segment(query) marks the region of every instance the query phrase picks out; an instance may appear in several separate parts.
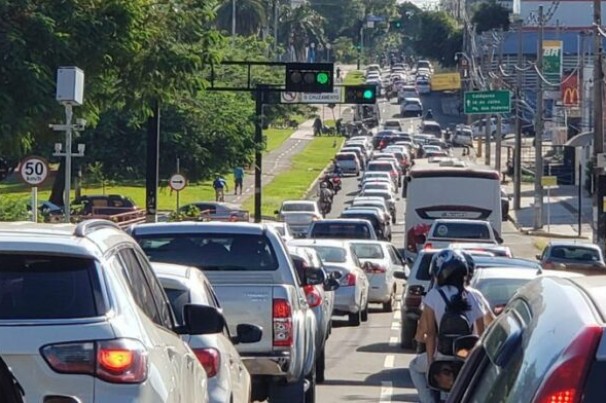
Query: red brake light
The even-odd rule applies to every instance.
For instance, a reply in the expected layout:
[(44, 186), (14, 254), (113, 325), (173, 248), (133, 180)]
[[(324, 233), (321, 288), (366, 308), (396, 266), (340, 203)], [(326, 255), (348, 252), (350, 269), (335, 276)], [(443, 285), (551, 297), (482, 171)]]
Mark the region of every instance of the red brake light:
[(424, 245), (424, 249), (432, 249), (432, 245), (431, 243), (427, 243)]
[(602, 336), (602, 328), (595, 326), (583, 328), (577, 336), (563, 353), (556, 365), (544, 380), (538, 391), (534, 400), (539, 403), (576, 403), (580, 402), (583, 394), (583, 387), (589, 366), (594, 358), (595, 352)]
[(303, 286), (307, 301), (309, 306), (312, 308), (316, 307), (322, 304), (322, 298), (320, 294), (317, 290), (315, 286), (311, 285)]
[(193, 349), (194, 353), (205, 370), (208, 377), (210, 378), (215, 376), (219, 372), (221, 361), (220, 355), (219, 351), (214, 348), (204, 348), (200, 349)]
[(293, 343), (292, 324), (291, 308), (289, 302), (285, 299), (274, 299), (272, 308), (273, 314), (273, 347), (291, 347)]
[(48, 364), (53, 370), (60, 373), (81, 374), (93, 375), (107, 382), (114, 383), (143, 383), (147, 378), (148, 367), (147, 362), (147, 354), (142, 344), (136, 340), (128, 339), (110, 340), (57, 344), (45, 346), (41, 349), (41, 353)]
[(405, 295), (404, 302), (405, 307), (411, 307), (415, 308), (420, 306), (422, 301), (422, 297), (424, 292), (424, 287), (419, 285), (417, 285), (408, 287)]
[(365, 271), (368, 273), (384, 273), (386, 272), (386, 268), (378, 264), (374, 263), (369, 263), (369, 265)]
[(347, 273), (344, 277), (342, 277), (340, 282), (342, 286), (355, 286), (356, 284), (357, 279), (355, 274), (351, 273)]

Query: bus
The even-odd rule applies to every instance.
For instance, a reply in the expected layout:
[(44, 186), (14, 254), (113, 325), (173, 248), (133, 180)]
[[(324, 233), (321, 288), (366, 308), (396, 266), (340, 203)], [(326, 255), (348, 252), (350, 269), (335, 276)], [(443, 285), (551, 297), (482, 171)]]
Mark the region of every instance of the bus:
[(500, 175), (497, 171), (478, 166), (473, 168), (464, 164), (460, 166), (449, 164), (425, 164), (421, 163), (413, 167), (407, 176), (405, 224), (405, 254), (407, 258), (414, 259), (419, 250), (423, 248), (429, 228), (435, 219), (473, 219), (489, 221), (496, 232), (500, 235), (502, 224)]

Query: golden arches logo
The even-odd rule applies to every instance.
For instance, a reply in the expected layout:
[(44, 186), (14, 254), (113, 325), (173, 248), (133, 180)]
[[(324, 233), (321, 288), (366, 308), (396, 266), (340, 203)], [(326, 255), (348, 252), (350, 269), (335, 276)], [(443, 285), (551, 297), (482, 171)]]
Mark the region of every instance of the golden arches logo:
[(569, 87), (565, 88), (563, 96), (562, 101), (564, 105), (578, 105), (580, 98), (579, 90), (576, 86), (574, 87)]

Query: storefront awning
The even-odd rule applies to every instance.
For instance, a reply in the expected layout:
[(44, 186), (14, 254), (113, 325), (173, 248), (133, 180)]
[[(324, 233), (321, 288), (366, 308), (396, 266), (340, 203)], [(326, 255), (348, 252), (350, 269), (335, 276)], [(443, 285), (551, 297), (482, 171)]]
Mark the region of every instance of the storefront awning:
[(590, 146), (593, 142), (593, 136), (594, 136), (593, 132), (584, 132), (576, 135), (568, 140), (564, 145), (564, 146), (575, 147), (585, 147)]

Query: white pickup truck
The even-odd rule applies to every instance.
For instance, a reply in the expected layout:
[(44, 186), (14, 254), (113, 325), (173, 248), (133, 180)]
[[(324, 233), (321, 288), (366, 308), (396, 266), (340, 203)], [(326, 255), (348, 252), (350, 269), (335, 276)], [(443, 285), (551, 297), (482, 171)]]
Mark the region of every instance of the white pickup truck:
[[(287, 250), (278, 233), (272, 228), (263, 224), (202, 222), (171, 222), (138, 225), (130, 229), (131, 234), (139, 243), (151, 261), (180, 264), (196, 267), (203, 270), (216, 292), (222, 307), (231, 333), (237, 335), (235, 326), (246, 317), (246, 322), (260, 326), (263, 330), (262, 339), (256, 343), (235, 345), (252, 377), (252, 400), (290, 403), (315, 401), (315, 343), (317, 328), (316, 319), (307, 299)], [(316, 272), (313, 278), (300, 279), (307, 284), (321, 284), (328, 280)]]
[(428, 232), (426, 241), (424, 245), (424, 249), (441, 249), (448, 248), (451, 243), (485, 243), (497, 245), (501, 244), (503, 240), (497, 232), (492, 227), (490, 222), (481, 220), (459, 219), (436, 219), (433, 223)]

